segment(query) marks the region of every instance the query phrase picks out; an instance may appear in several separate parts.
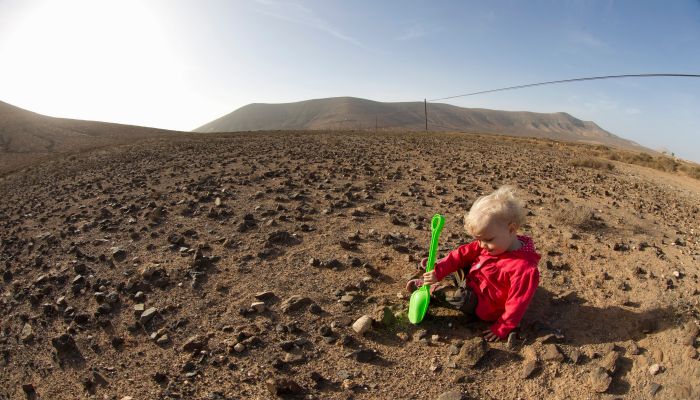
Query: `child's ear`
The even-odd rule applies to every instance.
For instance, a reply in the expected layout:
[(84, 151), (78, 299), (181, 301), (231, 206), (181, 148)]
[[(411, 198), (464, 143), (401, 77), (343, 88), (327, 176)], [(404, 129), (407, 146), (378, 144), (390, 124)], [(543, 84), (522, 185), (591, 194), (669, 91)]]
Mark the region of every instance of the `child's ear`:
[(509, 233), (513, 234), (517, 232), (518, 227), (516, 223), (510, 223), (508, 227), (509, 227)]

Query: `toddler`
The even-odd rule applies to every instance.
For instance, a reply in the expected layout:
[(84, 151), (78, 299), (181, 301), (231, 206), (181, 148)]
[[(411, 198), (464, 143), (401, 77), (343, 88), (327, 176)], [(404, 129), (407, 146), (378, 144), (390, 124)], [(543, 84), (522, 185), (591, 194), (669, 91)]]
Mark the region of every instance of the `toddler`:
[[(415, 279), (408, 282), (407, 288), (410, 292), (425, 284), (431, 285), (431, 294), (448, 275), (456, 288), (451, 296), (446, 294), (446, 300), (453, 306), (468, 314), (474, 314), (480, 319), (493, 322), (489, 329), (482, 332), (486, 340), (493, 341), (506, 338), (519, 324), (535, 292), (539, 282), (539, 272), (537, 266), (541, 256), (535, 251), (533, 240), (526, 236), (517, 235), (518, 228), (522, 226), (525, 216), (524, 204), (516, 197), (514, 187), (504, 186), (490, 194), (477, 199), (464, 219), (466, 231), (476, 239), (452, 251), (445, 257), (436, 261), (434, 270), (423, 274), (422, 279)], [(424, 269), (426, 259), (421, 263)]]

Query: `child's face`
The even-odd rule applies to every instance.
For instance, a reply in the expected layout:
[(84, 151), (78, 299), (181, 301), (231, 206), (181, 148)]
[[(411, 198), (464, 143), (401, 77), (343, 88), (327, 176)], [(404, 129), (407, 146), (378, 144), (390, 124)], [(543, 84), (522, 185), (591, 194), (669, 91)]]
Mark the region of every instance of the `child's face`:
[(488, 218), (479, 228), (474, 230), (472, 234), (479, 242), (480, 247), (487, 250), (490, 255), (499, 255), (514, 248), (514, 243), (517, 239), (515, 224), (507, 224), (493, 218)]

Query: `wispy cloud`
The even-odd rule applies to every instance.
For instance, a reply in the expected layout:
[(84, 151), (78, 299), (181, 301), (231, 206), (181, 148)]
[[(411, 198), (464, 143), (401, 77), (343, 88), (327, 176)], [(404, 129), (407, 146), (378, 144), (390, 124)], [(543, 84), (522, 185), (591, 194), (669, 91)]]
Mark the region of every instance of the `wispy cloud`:
[(568, 38), (573, 45), (580, 46), (592, 49), (601, 50), (608, 50), (611, 48), (609, 44), (595, 36), (589, 32), (582, 30), (576, 30), (569, 33)]
[(312, 9), (294, 1), (262, 0), (255, 0), (259, 7), (255, 7), (255, 10), (260, 13), (271, 17), (305, 26), (325, 32), (338, 39), (362, 48), (370, 50), (368, 47), (355, 38), (345, 34), (339, 30), (330, 23), (317, 15)]
[(401, 41), (421, 38), (429, 35), (430, 33), (429, 29), (422, 24), (418, 23), (411, 26), (406, 29), (395, 39)]

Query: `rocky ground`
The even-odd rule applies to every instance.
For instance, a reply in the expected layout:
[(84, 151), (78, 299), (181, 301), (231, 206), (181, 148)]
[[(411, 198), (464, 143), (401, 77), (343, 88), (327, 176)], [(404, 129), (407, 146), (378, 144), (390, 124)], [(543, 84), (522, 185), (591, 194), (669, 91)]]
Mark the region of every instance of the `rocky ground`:
[[(457, 134), (277, 133), (189, 135), (143, 141), (58, 158), (0, 177), (0, 369), (0, 399), (264, 399), (287, 397), (318, 399), (479, 399), (700, 398), (700, 363), (698, 359), (700, 183), (619, 162), (613, 170), (573, 167), (571, 160), (586, 155), (587, 147), (539, 140)], [(476, 198), (507, 182), (521, 189), (530, 214), (524, 232), (533, 237), (541, 255), (541, 286), (523, 322), (517, 340), (487, 344), (477, 334), (487, 326), (432, 302), (427, 320), (415, 327), (406, 321), (408, 295), (402, 288), (429, 247), (429, 220), (436, 211), (447, 217), (440, 244), (442, 254), (471, 239), (462, 228), (462, 216)]]

